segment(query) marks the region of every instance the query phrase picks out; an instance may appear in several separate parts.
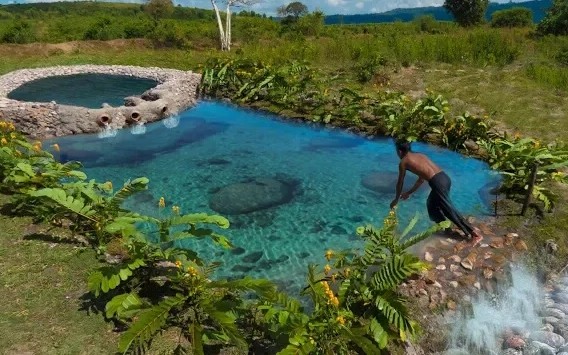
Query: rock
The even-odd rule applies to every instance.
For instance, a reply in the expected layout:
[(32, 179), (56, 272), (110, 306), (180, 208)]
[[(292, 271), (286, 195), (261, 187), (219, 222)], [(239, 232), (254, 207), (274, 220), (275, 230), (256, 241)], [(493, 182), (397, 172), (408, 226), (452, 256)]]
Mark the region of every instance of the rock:
[(431, 262), (433, 261), (433, 257), (431, 253), (427, 252), (426, 251), (424, 257), (425, 261)]
[(552, 332), (540, 331), (535, 331), (530, 334), (530, 339), (539, 342), (546, 344), (551, 347), (557, 348), (565, 344), (565, 339), (561, 336)]
[(457, 306), (456, 302), (452, 300), (449, 300), (446, 305), (448, 309), (452, 310), (456, 310)]
[(442, 285), (437, 281), (435, 281), (433, 285), (433, 286), (438, 288), (442, 288)]
[(443, 264), (445, 263), (445, 258), (441, 257), (438, 259), (438, 263)]
[(479, 145), (474, 141), (470, 139), (467, 139), (464, 143), (465, 148), (471, 151), (475, 151), (479, 150)]
[(554, 331), (554, 327), (551, 324), (547, 323), (546, 324), (542, 326), (540, 330), (543, 331), (553, 332)]
[(532, 341), (528, 347), (524, 349), (523, 354), (524, 355), (555, 355), (555, 349), (546, 344), (536, 341)]
[(455, 272), (460, 268), (457, 265), (453, 264), (452, 263), (449, 267), (449, 269), (451, 272)]
[(245, 249), (241, 247), (236, 247), (231, 250), (231, 253), (234, 255), (241, 255), (241, 254), (245, 253)]
[(558, 351), (561, 352), (567, 352), (568, 354), (568, 344), (566, 344), (558, 348)]
[(209, 206), (215, 211), (219, 213), (232, 215), (249, 213), (280, 205), (291, 201), (295, 194), (297, 189), (297, 184), (293, 182), (280, 181), (274, 178), (264, 178), (260, 177), (247, 182), (243, 182), (225, 186), (211, 196)]
[(558, 323), (559, 321), (559, 319), (555, 317), (547, 316), (549, 317), (544, 317), (544, 321), (547, 323), (554, 325)]
[(512, 335), (505, 340), (505, 345), (507, 348), (520, 349), (525, 347), (526, 343), (524, 339), (520, 336), (516, 335)]
[(558, 320), (565, 318), (565, 313), (555, 308), (547, 308), (544, 313), (546, 317), (547, 316), (551, 316), (560, 319)]
[(552, 295), (552, 298), (556, 301), (564, 304), (568, 304), (568, 295), (562, 292), (557, 292)]
[(558, 244), (552, 239), (548, 239), (545, 243), (545, 248), (548, 254), (554, 254), (557, 252), (558, 248)]
[(470, 260), (466, 259), (462, 260), (464, 261), (461, 261), (460, 265), (464, 268), (468, 270), (472, 270), (473, 268), (473, 264)]
[(493, 253), (489, 251), (490, 252), (485, 252), (483, 257), (484, 259), (485, 260), (486, 260), (492, 257)]
[(493, 270), (492, 270), (488, 268), (484, 268), (483, 271), (483, 275), (485, 279), (492, 279), (493, 277)]
[(466, 275), (459, 279), (459, 283), (466, 286), (473, 286), (473, 285), (476, 281), (476, 276), (474, 275)]
[(427, 296), (428, 294), (428, 292), (424, 289), (420, 289), (419, 292), (420, 295)]
[(437, 265), (436, 268), (438, 270), (446, 270), (446, 266), (442, 264), (441, 265)]
[(504, 245), (502, 241), (495, 241), (491, 243), (490, 242), (490, 247), (498, 249), (501, 248), (503, 248), (503, 244)]
[(475, 288), (480, 289), (481, 289), (481, 286), (479, 282), (475, 282), (473, 285)]
[(554, 304), (550, 306), (553, 308), (555, 308), (561, 311), (565, 314), (568, 314), (568, 305), (561, 303), (552, 303)]
[(258, 261), (263, 255), (263, 252), (261, 251), (257, 251), (248, 254), (242, 258), (243, 261), (247, 263), (254, 263)]
[(246, 273), (253, 269), (255, 267), (251, 266), (240, 265), (236, 265), (232, 267), (231, 270), (237, 272), (242, 272)]
[(450, 284), (449, 285), (453, 287), (453, 288), (457, 288), (458, 286), (458, 282), (456, 281), (452, 281), (448, 283)]
[(460, 263), (462, 259), (457, 255), (453, 255), (449, 257), (450, 260), (456, 263)]
[(523, 352), (521, 350), (517, 350), (513, 348), (509, 348), (505, 350), (500, 354), (505, 355), (523, 355)]
[(518, 251), (526, 251), (528, 250), (528, 246), (527, 245), (524, 241), (519, 239), (514, 244), (515, 249)]
[(362, 176), (361, 181), (361, 185), (366, 188), (377, 193), (382, 194), (391, 194), (394, 192), (398, 176), (398, 172), (377, 172), (375, 171)]

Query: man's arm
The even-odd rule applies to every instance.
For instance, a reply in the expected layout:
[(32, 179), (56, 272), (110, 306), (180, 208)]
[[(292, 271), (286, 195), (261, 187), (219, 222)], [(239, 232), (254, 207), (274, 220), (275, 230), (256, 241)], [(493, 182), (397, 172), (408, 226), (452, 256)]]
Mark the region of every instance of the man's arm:
[(413, 193), (422, 185), (425, 180), (421, 177), (419, 177), (415, 184), (413, 186), (410, 190), (402, 194), (401, 197), (404, 201), (406, 199)]
[(393, 201), (391, 202), (390, 207), (391, 209), (395, 207), (397, 204), (402, 192), (406, 170), (406, 166), (402, 160), (399, 165), (399, 174), (396, 189), (396, 195)]

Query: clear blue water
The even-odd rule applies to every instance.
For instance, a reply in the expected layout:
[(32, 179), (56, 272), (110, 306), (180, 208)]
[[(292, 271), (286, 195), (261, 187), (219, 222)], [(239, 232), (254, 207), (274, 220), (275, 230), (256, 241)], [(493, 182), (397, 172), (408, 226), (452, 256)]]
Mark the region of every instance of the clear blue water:
[[(394, 194), (398, 160), (391, 139), (367, 140), (344, 132), (285, 122), (274, 117), (214, 102), (203, 102), (175, 118), (149, 125), (144, 134), (133, 134), (128, 130), (119, 131), (115, 137), (101, 138), (95, 135), (73, 136), (53, 140), (60, 145), (62, 160), (81, 160), (89, 177), (102, 181), (111, 180), (115, 187), (121, 186), (127, 179), (142, 176), (150, 177), (150, 189), (129, 203), (128, 207), (143, 213), (158, 215), (158, 198), (164, 197), (169, 207), (179, 205), (183, 213), (200, 212), (216, 213), (210, 206), (210, 199), (219, 189), (231, 184), (267, 177), (275, 177), (287, 183), (286, 187), (295, 188), (294, 196), (281, 205), (255, 212), (228, 216), (233, 226), (224, 232), (239, 249), (235, 251), (224, 251), (202, 241), (192, 245), (208, 260), (223, 261), (219, 276), (238, 277), (246, 273), (253, 276), (270, 278), (294, 292), (304, 285), (306, 266), (310, 263), (325, 264), (324, 254), (327, 249), (342, 249), (360, 247), (361, 242), (354, 232), (357, 226), (369, 223), (380, 224), (387, 213)], [(487, 184), (497, 180), (484, 163), (434, 146), (415, 144), (414, 150), (426, 153), (446, 171), (453, 181), (452, 196), (456, 206), (465, 214), (478, 216), (489, 212), (482, 192)], [(402, 201), (399, 206), (399, 216), (403, 227), (417, 212), (421, 217), (419, 228), (429, 227), (425, 203), (429, 189), (426, 185), (407, 201)], [(385, 181), (382, 194), (362, 187), (362, 177), (374, 172), (376, 179)], [(245, 262), (245, 256), (256, 252), (257, 262)], [(414, 176), (406, 180), (406, 186), (414, 182)]]
[(62, 104), (92, 108), (100, 108), (103, 103), (107, 103), (113, 106), (118, 106), (122, 105), (125, 97), (135, 95), (139, 95), (158, 84), (155, 80), (146, 79), (126, 76), (103, 74), (78, 74), (74, 75), (49, 77), (28, 82), (9, 93), (8, 97), (15, 100), (33, 102), (49, 102), (53, 101)]

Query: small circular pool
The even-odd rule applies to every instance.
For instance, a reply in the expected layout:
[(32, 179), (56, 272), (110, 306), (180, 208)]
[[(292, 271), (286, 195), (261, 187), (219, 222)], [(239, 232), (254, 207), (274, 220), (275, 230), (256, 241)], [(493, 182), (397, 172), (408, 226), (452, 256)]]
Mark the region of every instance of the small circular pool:
[(36, 80), (26, 83), (12, 91), (8, 94), (8, 98), (20, 101), (37, 102), (49, 102), (54, 101), (60, 104), (79, 106), (90, 108), (100, 108), (103, 103), (107, 103), (113, 106), (118, 106), (122, 105), (125, 97), (135, 95), (139, 95), (150, 88), (154, 87), (159, 83), (154, 80), (121, 75), (99, 74), (74, 74), (76, 75), (54, 76)]
[[(277, 282), (290, 291), (299, 292), (304, 285), (308, 263), (325, 264), (324, 254), (327, 249), (339, 250), (363, 246), (361, 239), (355, 235), (356, 228), (367, 223), (380, 224), (389, 211), (389, 203), (394, 197), (399, 161), (391, 139), (368, 140), (337, 130), (318, 129), (284, 121), (252, 111), (214, 102), (201, 102), (194, 108), (158, 123), (148, 125), (145, 135), (131, 134), (139, 131), (120, 130), (114, 137), (100, 138), (96, 135), (69, 136), (45, 143), (58, 143), (61, 151), (53, 153), (62, 160), (78, 160), (83, 162), (88, 176), (103, 182), (111, 179), (116, 189), (129, 179), (141, 176), (150, 177), (150, 190), (140, 193), (128, 202), (128, 207), (138, 212), (159, 216), (170, 215), (172, 206), (179, 206), (182, 213), (204, 212), (224, 215), (231, 221), (231, 227), (222, 233), (229, 237), (236, 249), (223, 250), (204, 241), (188, 242), (206, 260), (223, 262), (218, 276), (241, 277), (246, 274), (256, 277), (265, 277)], [(485, 163), (450, 151), (426, 144), (415, 144), (415, 150), (426, 153), (446, 171), (453, 181), (452, 196), (455, 204), (464, 214), (478, 216), (489, 212), (483, 191), (497, 178)], [(423, 188), (399, 206), (400, 225), (404, 228), (417, 212), (421, 217), (417, 232), (430, 225), (425, 204), (429, 189), (425, 183)], [(159, 197), (165, 197), (167, 209), (158, 209)], [(414, 183), (414, 177), (408, 176), (405, 186)]]

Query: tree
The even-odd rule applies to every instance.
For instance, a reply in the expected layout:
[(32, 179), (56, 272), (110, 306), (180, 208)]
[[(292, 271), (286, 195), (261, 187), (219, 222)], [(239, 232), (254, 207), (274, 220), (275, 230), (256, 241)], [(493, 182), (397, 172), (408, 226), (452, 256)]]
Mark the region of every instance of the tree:
[(452, 14), (458, 24), (465, 27), (472, 26), (480, 24), (484, 21), (484, 17), (489, 4), (489, 0), (445, 0), (443, 7)]
[(492, 15), (491, 27), (527, 27), (533, 25), (533, 15), (531, 10), (527, 8), (519, 7), (508, 9), (507, 10), (495, 11)]
[(544, 19), (538, 24), (537, 31), (538, 34), (543, 35), (551, 34), (556, 35), (568, 35), (568, 0), (554, 0), (552, 7), (548, 11)]
[(253, 4), (258, 2), (258, 0), (225, 0), (226, 5), (226, 18), (224, 26), (221, 16), (216, 0), (211, 0), (216, 16), (218, 24), (220, 37), (221, 49), (225, 51), (230, 51), (232, 38), (231, 35), (231, 7), (236, 6), (249, 6)]
[(146, 13), (147, 13), (156, 21), (172, 14), (174, 10), (174, 5), (172, 0), (148, 0), (144, 9)]
[(277, 11), (278, 15), (282, 16), (283, 17), (291, 17), (295, 19), (296, 20), (301, 16), (305, 15), (308, 13), (308, 9), (306, 5), (300, 2), (296, 1), (284, 6), (284, 5), (278, 8)]

